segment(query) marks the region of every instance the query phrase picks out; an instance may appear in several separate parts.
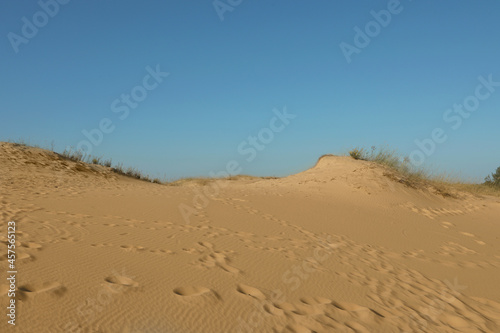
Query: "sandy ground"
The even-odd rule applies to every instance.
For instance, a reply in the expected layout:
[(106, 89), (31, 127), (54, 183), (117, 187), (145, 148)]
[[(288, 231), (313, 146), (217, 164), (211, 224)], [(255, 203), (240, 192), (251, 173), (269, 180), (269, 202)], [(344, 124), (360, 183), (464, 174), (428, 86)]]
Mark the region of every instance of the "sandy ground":
[[(219, 181), (205, 186), (187, 183), (181, 186), (168, 186), (148, 183), (116, 175), (107, 168), (66, 161), (47, 151), (0, 142), (0, 239), (1, 243), (0, 276), (1, 332), (296, 332), (500, 332), (500, 199), (475, 197), (445, 198), (428, 190), (415, 190), (384, 176), (385, 170), (374, 164), (345, 157), (325, 156), (311, 170), (281, 179)], [(16, 221), (16, 326), (8, 324), (7, 309), (10, 299), (8, 295), (7, 221)]]

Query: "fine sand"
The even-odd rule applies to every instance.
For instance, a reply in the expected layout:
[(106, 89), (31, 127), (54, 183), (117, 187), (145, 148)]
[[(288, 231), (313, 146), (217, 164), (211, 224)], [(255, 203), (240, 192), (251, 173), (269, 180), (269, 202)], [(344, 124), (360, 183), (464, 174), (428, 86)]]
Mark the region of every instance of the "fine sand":
[[(500, 332), (500, 197), (477, 197), (463, 193), (453, 197), (443, 197), (429, 188), (411, 189), (379, 165), (346, 157), (324, 156), (308, 171), (280, 179), (262, 179), (246, 177), (209, 183), (185, 182), (178, 186), (159, 185), (117, 175), (108, 168), (66, 160), (47, 150), (0, 143), (0, 247), (0, 301), (1, 309), (0, 332), (148, 332), (189, 333), (254, 332)], [(8, 288), (7, 221), (16, 221), (17, 286), (15, 328), (7, 323)]]

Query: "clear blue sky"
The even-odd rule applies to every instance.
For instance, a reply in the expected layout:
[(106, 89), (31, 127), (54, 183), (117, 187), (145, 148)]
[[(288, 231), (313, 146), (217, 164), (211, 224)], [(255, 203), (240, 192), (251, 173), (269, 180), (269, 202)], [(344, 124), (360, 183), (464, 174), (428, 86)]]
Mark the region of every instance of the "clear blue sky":
[[(302, 171), (314, 164), (319, 156), (326, 153), (343, 153), (355, 146), (388, 145), (408, 155), (419, 147), (414, 142), (430, 138), (434, 129), (441, 127), (448, 140), (436, 144), (435, 152), (425, 157), (425, 164), (438, 169), (459, 173), (464, 177), (482, 179), (500, 165), (500, 86), (480, 88), (481, 100), (474, 97), (480, 76), (500, 83), (500, 3), (496, 1), (406, 0), (397, 5), (392, 1), (295, 1), (233, 0), (230, 6), (226, 0), (219, 1), (219, 14), (211, 1), (185, 1), (73, 0), (59, 6), (58, 13), (51, 0), (41, 0), (51, 5), (44, 10), (37, 1), (3, 1), (0, 5), (1, 57), (0, 104), (0, 140), (25, 139), (34, 144), (49, 145), (53, 140), (58, 151), (87, 139), (81, 131), (98, 128), (102, 119), (108, 118), (115, 130), (104, 135), (101, 144), (92, 147), (92, 154), (109, 157), (152, 174), (172, 179), (185, 176), (203, 176), (223, 170), (229, 160), (238, 160), (245, 174), (281, 176)], [(250, 144), (243, 141), (268, 127), (274, 116), (273, 109), (283, 110), (286, 105), (287, 112), (297, 116), (249, 162), (250, 155), (238, 152), (239, 145), (248, 152)], [(167, 75), (159, 85), (151, 78), (146, 81), (152, 90), (123, 118), (127, 105), (120, 98), (134, 89), (139, 99), (148, 65), (153, 71), (158, 66)], [(372, 35), (368, 44), (358, 36), (357, 53), (351, 53), (349, 64), (340, 45), (356, 47), (355, 26)], [(475, 109), (467, 119), (453, 111), (443, 118), (452, 106), (467, 100)], [(371, 11), (379, 12), (390, 8), (391, 20), (382, 15), (383, 25), (376, 23)], [(29, 28), (35, 22), (40, 26), (36, 35)]]

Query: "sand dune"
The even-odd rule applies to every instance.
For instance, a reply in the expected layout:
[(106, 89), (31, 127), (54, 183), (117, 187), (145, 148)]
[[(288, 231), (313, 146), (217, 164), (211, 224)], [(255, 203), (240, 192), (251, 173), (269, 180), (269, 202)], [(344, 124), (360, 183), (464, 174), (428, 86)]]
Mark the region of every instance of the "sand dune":
[[(49, 151), (0, 142), (1, 271), (3, 277), (8, 269), (7, 252), (7, 221), (16, 221), (17, 230), (17, 312), (15, 329), (8, 324), (4, 313), (0, 326), (1, 332), (299, 332), (500, 332), (500, 241), (500, 199), (460, 193), (456, 198), (444, 197), (431, 188), (412, 188), (387, 175), (390, 171), (371, 162), (353, 160), (348, 157), (324, 156), (310, 170), (281, 179), (245, 179), (198, 185), (167, 186), (140, 181), (115, 174), (109, 168), (68, 161)], [(5, 310), (9, 301), (7, 279), (0, 280), (0, 303)], [(188, 222), (180, 207), (192, 209)], [(204, 193), (216, 194), (208, 199)]]

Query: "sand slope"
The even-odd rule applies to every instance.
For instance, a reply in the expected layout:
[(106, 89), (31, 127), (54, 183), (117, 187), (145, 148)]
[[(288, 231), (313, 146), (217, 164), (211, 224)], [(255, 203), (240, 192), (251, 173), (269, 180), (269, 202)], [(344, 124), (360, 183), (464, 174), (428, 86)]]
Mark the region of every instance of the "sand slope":
[[(414, 189), (383, 175), (388, 171), (377, 165), (345, 157), (325, 156), (310, 170), (282, 179), (226, 181), (205, 186), (190, 184), (175, 186), (152, 184), (116, 175), (106, 168), (67, 161), (50, 152), (0, 142), (1, 277), (6, 273), (6, 228), (8, 220), (16, 220), (18, 244), (18, 319), (14, 330), (4, 317), (0, 323), (0, 332), (412, 332), (500, 332), (500, 250), (499, 233), (500, 199), (463, 195), (456, 199), (443, 197), (428, 189)], [(0, 303), (3, 309), (8, 303), (6, 279), (0, 280)], [(188, 222), (179, 208), (190, 213)]]

